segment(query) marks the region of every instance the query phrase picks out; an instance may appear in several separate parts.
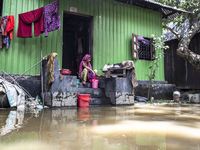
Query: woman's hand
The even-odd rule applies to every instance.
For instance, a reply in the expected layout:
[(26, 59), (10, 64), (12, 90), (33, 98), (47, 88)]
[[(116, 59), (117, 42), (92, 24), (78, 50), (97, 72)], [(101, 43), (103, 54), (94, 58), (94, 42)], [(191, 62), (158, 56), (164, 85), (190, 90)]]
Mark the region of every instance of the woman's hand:
[(95, 74), (94, 70), (92, 70), (93, 76), (95, 76)]

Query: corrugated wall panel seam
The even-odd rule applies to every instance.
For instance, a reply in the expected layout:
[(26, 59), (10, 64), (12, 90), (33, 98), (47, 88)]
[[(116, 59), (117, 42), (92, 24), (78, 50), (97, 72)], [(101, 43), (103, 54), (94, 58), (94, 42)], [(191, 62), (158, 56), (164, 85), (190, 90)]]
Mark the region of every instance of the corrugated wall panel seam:
[[(161, 20), (161, 13), (154, 11), (135, 6), (114, 1), (115, 0), (59, 0), (60, 5), (61, 29), (48, 33), (48, 37), (45, 39), (43, 34), (42, 37), (43, 56), (44, 56), (52, 52), (58, 52), (59, 67), (62, 68), (62, 58), (63, 20), (63, 11), (69, 11), (70, 6), (77, 7), (78, 13), (85, 14), (93, 16), (94, 29), (93, 52), (93, 67), (99, 70), (103, 67), (105, 63), (119, 63), (119, 62), (132, 59), (131, 54), (131, 44), (132, 32), (142, 36), (149, 37), (152, 33), (159, 37), (162, 33)], [(11, 74), (13, 73), (18, 74), (23, 72), (36, 62), (40, 60), (40, 37), (34, 37), (31, 39), (21, 39), (16, 37), (18, 24), (18, 14), (20, 13), (29, 11), (45, 5), (54, 1), (55, 0), (46, 0), (42, 1), (36, 0), (6, 0), (3, 6), (9, 9), (3, 9), (3, 14), (6, 15), (14, 14), (16, 20), (14, 32), (14, 38), (11, 42), (11, 46), (8, 50), (2, 49), (1, 54), (5, 56), (5, 59), (0, 56), (1, 68)], [(139, 80), (145, 80), (148, 78), (145, 76), (149, 71), (149, 62), (147, 61), (134, 60), (137, 74)], [(162, 63), (161, 71), (159, 71), (159, 75), (155, 80), (164, 80), (164, 68)], [(34, 69), (27, 73), (29, 74), (38, 74), (40, 71), (40, 66), (38, 66)], [(16, 2), (17, 7), (13, 6)]]

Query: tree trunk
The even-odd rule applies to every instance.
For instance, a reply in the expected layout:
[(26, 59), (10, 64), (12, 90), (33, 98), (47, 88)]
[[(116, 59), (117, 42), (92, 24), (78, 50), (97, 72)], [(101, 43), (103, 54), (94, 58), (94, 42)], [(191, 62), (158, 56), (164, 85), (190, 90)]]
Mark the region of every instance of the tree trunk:
[(193, 24), (192, 28), (188, 33), (184, 35), (182, 39), (180, 41), (178, 45), (177, 51), (176, 51), (178, 56), (182, 57), (183, 59), (187, 61), (191, 64), (196, 68), (199, 73), (200, 71), (200, 55), (198, 54), (196, 54), (190, 50), (189, 51), (189, 46), (190, 42), (193, 37), (200, 29), (200, 25), (194, 24)]

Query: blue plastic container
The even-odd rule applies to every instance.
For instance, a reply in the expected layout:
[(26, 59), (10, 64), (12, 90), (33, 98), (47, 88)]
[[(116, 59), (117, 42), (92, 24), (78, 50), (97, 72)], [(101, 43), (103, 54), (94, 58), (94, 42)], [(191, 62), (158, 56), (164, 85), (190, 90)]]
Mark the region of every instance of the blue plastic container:
[(146, 102), (147, 100), (147, 98), (139, 96), (135, 96), (135, 100), (139, 102)]
[(78, 88), (80, 81), (81, 80), (77, 79), (77, 88)]

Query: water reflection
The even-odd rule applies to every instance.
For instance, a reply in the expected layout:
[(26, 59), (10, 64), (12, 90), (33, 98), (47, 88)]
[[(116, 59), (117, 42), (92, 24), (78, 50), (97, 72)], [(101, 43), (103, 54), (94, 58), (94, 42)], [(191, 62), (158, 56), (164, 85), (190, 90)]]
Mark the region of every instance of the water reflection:
[(6, 125), (2, 126), (2, 128), (0, 130), (0, 136), (6, 135), (6, 134), (11, 132), (22, 127), (23, 123), (24, 115), (24, 111), (19, 111), (13, 110), (11, 111), (10, 111), (8, 116), (6, 120)]
[(33, 111), (22, 112), (14, 110), (0, 110), (0, 124), (2, 128), (0, 130), (1, 135), (0, 138), (0, 145), (1, 149), (12, 149), (21, 150), (34, 149), (67, 150), (139, 150), (148, 149), (152, 150), (181, 149), (192, 149), (199, 150), (200, 130), (199, 132), (200, 124), (200, 109), (199, 105), (168, 105), (141, 105), (118, 107), (103, 107), (85, 108), (45, 109), (41, 111), (37, 110)]
[(82, 107), (78, 108), (78, 118), (77, 116), (78, 121), (83, 121), (90, 120), (90, 116), (91, 117), (89, 112), (89, 108), (87, 107)]

